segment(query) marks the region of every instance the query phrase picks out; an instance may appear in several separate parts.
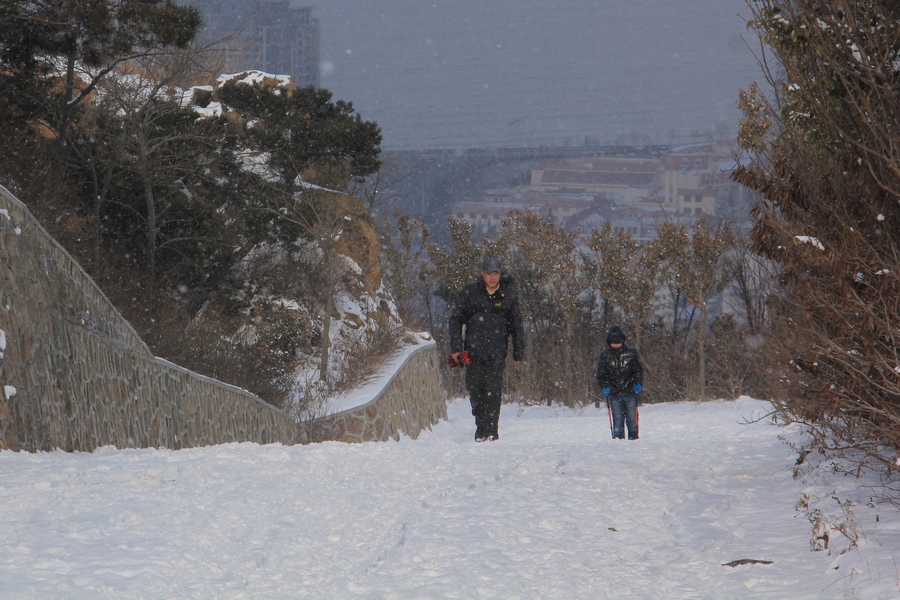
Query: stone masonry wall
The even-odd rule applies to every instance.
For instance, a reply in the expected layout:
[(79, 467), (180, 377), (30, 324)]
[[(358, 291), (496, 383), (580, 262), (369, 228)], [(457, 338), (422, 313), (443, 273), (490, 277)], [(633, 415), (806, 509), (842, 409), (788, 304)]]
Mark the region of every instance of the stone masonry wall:
[(183, 448), (242, 441), (289, 444), (328, 439), (387, 440), (401, 432), (413, 436), (446, 414), (445, 398), (441, 389), (434, 346), (412, 355), (376, 400), (367, 404), (367, 416), (366, 436), (347, 435), (348, 428), (332, 432), (325, 424), (298, 425), (294, 418), (245, 391), (193, 373), (155, 357), (80, 266), (40, 225), (23, 204), (0, 185), (0, 449), (36, 451), (53, 449), (89, 451), (101, 446)]
[(441, 420), (447, 419), (446, 394), (442, 386), (436, 344), (431, 344), (410, 354), (402, 368), (397, 371), (380, 394), (366, 404), (310, 422), (304, 426), (305, 437), (311, 441), (331, 440), (349, 442), (398, 440), (401, 433), (415, 439), (422, 430)]

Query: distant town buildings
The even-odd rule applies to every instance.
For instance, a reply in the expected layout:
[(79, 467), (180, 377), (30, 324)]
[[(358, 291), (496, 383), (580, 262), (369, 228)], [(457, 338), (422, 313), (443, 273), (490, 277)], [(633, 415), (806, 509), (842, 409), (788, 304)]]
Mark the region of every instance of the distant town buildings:
[[(614, 232), (629, 233), (638, 243), (647, 243), (656, 238), (660, 226), (667, 222), (674, 222), (690, 229), (698, 219), (708, 218), (729, 220), (742, 226), (749, 218), (747, 191), (729, 179), (735, 164), (729, 146), (719, 143), (702, 143), (675, 147), (665, 152), (658, 158), (631, 158), (599, 157), (562, 160), (531, 169), (528, 183), (511, 189), (494, 189), (483, 191), (479, 201), (457, 203), (451, 210), (451, 217), (470, 223), (476, 236), (491, 237), (502, 229), (502, 222), (513, 210), (538, 212), (548, 223), (575, 234), (578, 244), (584, 244), (593, 232), (609, 224)], [(732, 308), (738, 304), (730, 287), (723, 294), (709, 301), (707, 316), (711, 320), (728, 312), (740, 318)], [(658, 317), (666, 316), (675, 302), (672, 289), (661, 285), (654, 297), (654, 314)]]
[(641, 199), (655, 185), (661, 161), (654, 159), (619, 158), (599, 157), (586, 159), (572, 159), (563, 163), (550, 165), (532, 170), (528, 187), (543, 194), (567, 194), (576, 193), (592, 195), (598, 202), (622, 205), (629, 205)]
[(534, 211), (559, 227), (578, 234), (583, 239), (607, 223), (616, 231), (630, 233), (636, 241), (647, 242), (655, 238), (660, 225), (667, 221), (675, 221), (689, 226), (700, 217), (731, 218), (734, 212), (740, 213), (746, 200), (744, 189), (729, 179), (734, 163), (729, 147), (720, 143), (702, 143), (673, 148), (657, 159), (601, 157), (570, 159), (531, 169), (529, 183), (515, 188), (485, 190), (479, 201), (459, 203), (452, 208), (452, 217), (470, 223), (478, 235), (491, 236), (500, 229), (502, 220), (513, 210)]
[(214, 43), (222, 52), (222, 71), (233, 72), (254, 69), (270, 73), (291, 75), (298, 87), (320, 85), (320, 21), (312, 16), (312, 8), (292, 6), (291, 0), (181, 0), (186, 4), (190, 4), (199, 10), (205, 23), (199, 40), (205, 44)]

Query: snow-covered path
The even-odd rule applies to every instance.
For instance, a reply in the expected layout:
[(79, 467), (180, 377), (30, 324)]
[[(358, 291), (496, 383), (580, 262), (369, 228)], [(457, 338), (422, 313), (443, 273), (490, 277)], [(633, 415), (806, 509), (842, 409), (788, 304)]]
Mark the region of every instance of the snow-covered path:
[[(811, 525), (795, 508), (804, 485), (791, 476), (796, 455), (776, 438), (790, 431), (765, 423), (741, 424), (764, 413), (767, 404), (745, 398), (738, 401), (642, 406), (641, 441), (611, 441), (605, 410), (504, 406), (500, 442), (474, 444), (472, 420), (462, 399), (450, 404), (450, 419), (414, 440), (353, 445), (330, 443), (301, 447), (236, 444), (183, 451), (102, 449), (92, 454), (0, 452), (0, 598), (812, 598), (845, 597), (828, 554), (810, 551)], [(738, 559), (770, 560), (772, 564), (722, 565)], [(879, 589), (889, 589), (894, 574), (887, 574)]]

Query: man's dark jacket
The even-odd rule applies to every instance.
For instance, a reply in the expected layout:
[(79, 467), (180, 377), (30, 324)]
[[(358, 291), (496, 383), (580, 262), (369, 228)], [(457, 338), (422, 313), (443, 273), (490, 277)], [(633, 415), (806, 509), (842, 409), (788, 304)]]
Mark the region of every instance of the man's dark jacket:
[(608, 347), (601, 352), (598, 362), (596, 380), (600, 388), (610, 388), (612, 395), (634, 394), (634, 384), (642, 384), (643, 370), (636, 350), (628, 347), (623, 343), (622, 347), (618, 349)]
[[(502, 362), (506, 358), (508, 347), (508, 338), (512, 336), (513, 352), (513, 360), (524, 361), (524, 329), (519, 306), (517, 290), (510, 279), (501, 279), (500, 286), (494, 294), (488, 294), (485, 284), (480, 280), (466, 286), (459, 295), (449, 320), (449, 328), (451, 352), (467, 351), (472, 361), (478, 363)], [(462, 329), (466, 325), (465, 341), (463, 340)]]

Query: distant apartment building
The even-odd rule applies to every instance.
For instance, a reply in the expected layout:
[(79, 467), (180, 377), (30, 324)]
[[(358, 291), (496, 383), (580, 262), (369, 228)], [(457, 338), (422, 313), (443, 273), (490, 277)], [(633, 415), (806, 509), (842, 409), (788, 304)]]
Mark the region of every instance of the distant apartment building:
[[(479, 199), (454, 205), (451, 210), (451, 217), (471, 224), (476, 237), (491, 237), (501, 232), (503, 220), (514, 210), (536, 212), (547, 222), (573, 234), (577, 245), (587, 251), (587, 242), (594, 232), (608, 226), (613, 232), (627, 234), (640, 244), (646, 244), (657, 238), (660, 227), (669, 221), (690, 229), (697, 220), (718, 216), (727, 203), (740, 199), (745, 190), (729, 179), (735, 163), (725, 145), (699, 144), (674, 148), (657, 159), (605, 158), (576, 159), (551, 163), (531, 170), (528, 183), (519, 187), (484, 190)], [(694, 308), (684, 305), (681, 297), (677, 307), (673, 289), (668, 286), (660, 286), (655, 291), (653, 303), (654, 316), (671, 322), (676, 308), (682, 318), (691, 318), (683, 312)], [(711, 320), (725, 313), (733, 313), (734, 291), (730, 289), (707, 303), (707, 316)]]
[(563, 226), (566, 230), (577, 234), (580, 244), (590, 237), (593, 231), (598, 230), (608, 224), (613, 232), (629, 234), (639, 243), (648, 243), (657, 236), (658, 229), (668, 218), (666, 212), (658, 208), (644, 207), (604, 207), (595, 205), (567, 219)]
[(491, 236), (498, 232), (504, 219), (513, 211), (527, 211), (539, 213), (546, 221), (560, 227), (573, 216), (589, 208), (595, 203), (590, 196), (572, 197), (555, 197), (506, 189), (486, 191), (480, 202), (464, 202), (455, 205), (451, 216), (457, 220), (469, 222), (475, 232), (483, 236)]
[(277, 75), (290, 75), (298, 87), (320, 85), (320, 21), (312, 16), (312, 8), (292, 6), (291, 0), (181, 0), (185, 4), (190, 4), (200, 11), (204, 24), (199, 40), (205, 44), (213, 43), (222, 53), (222, 72), (233, 72), (254, 69)]
[(661, 157), (662, 173), (661, 184), (664, 205), (673, 206), (678, 216), (687, 217), (713, 216), (718, 213), (717, 203), (726, 199), (732, 189), (742, 194), (742, 189), (730, 180), (730, 173), (734, 167), (734, 159), (728, 156), (729, 150), (725, 145), (709, 143), (681, 147)]
[(658, 159), (600, 157), (566, 160), (531, 169), (528, 184), (512, 189), (496, 189), (483, 192), (480, 202), (465, 202), (452, 207), (452, 217), (470, 223), (477, 234), (489, 237), (499, 230), (502, 221), (511, 210), (529, 210), (541, 214), (546, 221), (576, 233), (584, 241), (592, 231), (609, 223), (613, 231), (630, 233), (636, 241), (645, 243), (655, 238), (661, 223), (674, 220), (689, 226), (698, 218), (717, 216), (723, 204), (744, 192), (729, 178), (734, 165), (726, 145), (698, 144), (673, 149)]
[(531, 170), (531, 176), (527, 190), (547, 194), (580, 194), (593, 196), (599, 202), (616, 205), (628, 205), (649, 194), (657, 184), (660, 168), (659, 159), (636, 159), (592, 158), (590, 159), (575, 159)]

